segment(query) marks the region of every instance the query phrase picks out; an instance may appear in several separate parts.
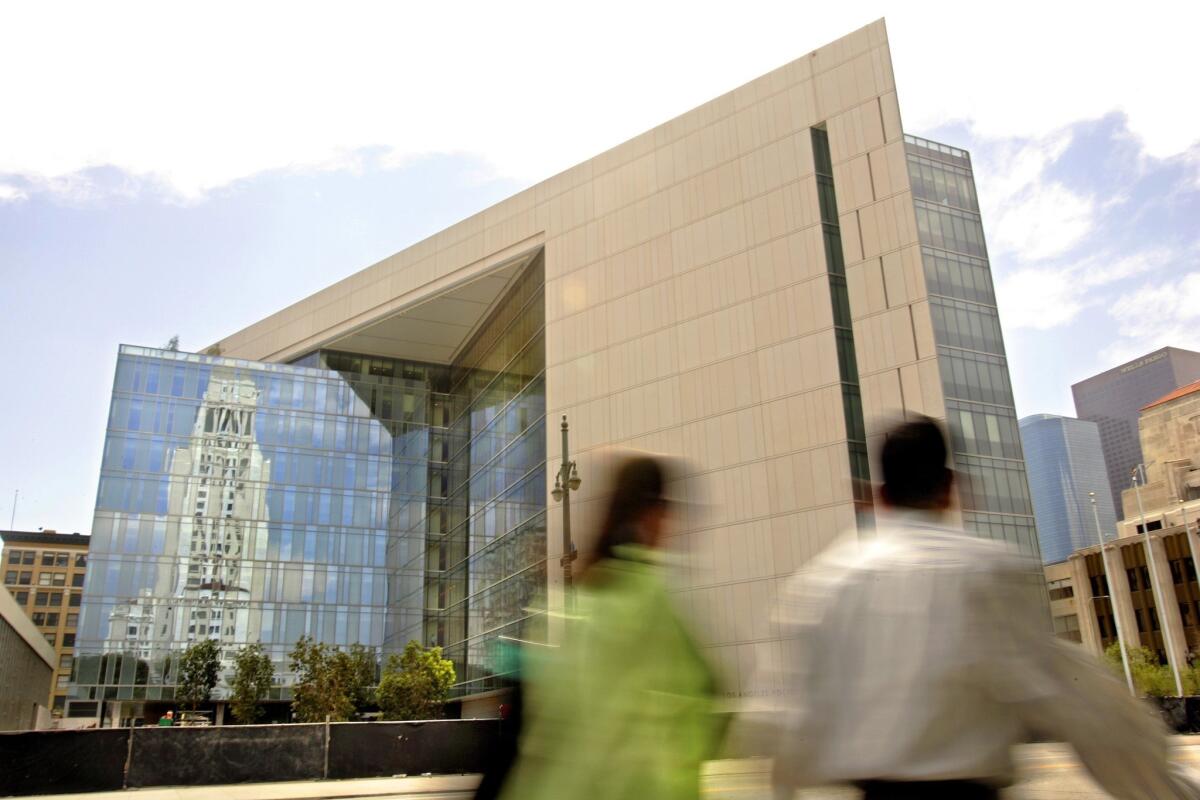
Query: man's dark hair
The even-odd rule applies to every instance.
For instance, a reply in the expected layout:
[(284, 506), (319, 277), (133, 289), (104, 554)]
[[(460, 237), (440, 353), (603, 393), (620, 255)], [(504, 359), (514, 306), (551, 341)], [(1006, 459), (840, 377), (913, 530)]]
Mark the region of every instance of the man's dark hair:
[(886, 435), (880, 458), (883, 475), (883, 498), (892, 506), (918, 508), (941, 508), (947, 503), (952, 474), (946, 465), (948, 452), (945, 437), (940, 426), (927, 416), (900, 425)]

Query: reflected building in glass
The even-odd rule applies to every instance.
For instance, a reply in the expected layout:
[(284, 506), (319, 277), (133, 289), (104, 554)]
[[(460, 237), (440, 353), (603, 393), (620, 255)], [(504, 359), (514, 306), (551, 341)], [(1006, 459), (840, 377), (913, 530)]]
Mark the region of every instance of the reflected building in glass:
[(964, 151), (905, 135), (882, 19), (526, 190), (222, 339), (201, 356), (126, 348), (120, 354), (100, 485), (76, 687), (79, 702), (170, 697), (172, 654), (196, 638), (218, 638), (226, 657), (245, 641), (261, 640), (276, 659), (287, 698), (286, 653), (302, 634), (343, 647), (359, 642), (392, 653), (411, 640), (443, 646), (454, 661), (465, 714), (494, 714), (488, 694), (502, 676), (492, 654), (497, 639), (552, 640), (564, 598), (562, 518), (550, 497), (559, 458), (557, 437), (547, 441), (546, 419), (569, 419), (571, 454), (583, 483), (570, 497), (574, 541), (582, 552), (604, 512), (603, 477), (616, 447), (675, 454), (687, 464), (670, 493), (687, 500), (669, 538), (686, 568), (674, 584), (679, 605), (733, 696), (759, 691), (751, 679), (791, 655), (769, 612), (785, 580), (837, 536), (874, 525), (871, 453), (898, 417), (922, 413), (948, 424), (966, 528), (1038, 552), (1005, 354), (969, 157)]

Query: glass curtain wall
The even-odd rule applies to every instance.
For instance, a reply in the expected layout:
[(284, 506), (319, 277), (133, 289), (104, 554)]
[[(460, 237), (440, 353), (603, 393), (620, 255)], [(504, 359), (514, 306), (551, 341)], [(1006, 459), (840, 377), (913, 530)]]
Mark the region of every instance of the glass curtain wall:
[(449, 391), (442, 404), (448, 424), (441, 438), (445, 466), (431, 473), (428, 578), (426, 582), (425, 640), (443, 646), (456, 667), (459, 695), (494, 689), (498, 671), (495, 646), (499, 636), (528, 640), (544, 639), (544, 593), (546, 585), (544, 261), (540, 255), (513, 285), (502, 302), (452, 364)]
[(219, 641), (226, 670), (240, 645), (260, 641), (274, 660), (281, 682), (271, 699), (288, 699), (287, 653), (303, 634), (342, 648), (357, 643), (396, 653), (410, 640), (443, 647), (456, 666), (458, 696), (494, 687), (494, 646), (498, 637), (543, 638), (546, 575), (544, 269), (540, 254), (514, 282), (451, 365), (440, 365), (322, 350), (287, 366), (131, 347), (120, 350), (93, 528), (93, 558), (84, 591), (74, 683), (77, 700), (171, 700), (174, 689), (173, 659), (190, 643), (207, 638)]
[(1010, 541), (1030, 556), (1040, 556), (1007, 363), (969, 154), (962, 150), (906, 134), (905, 147), (950, 432), (965, 526), (982, 536)]
[(286, 652), (305, 633), (329, 644), (382, 646), (389, 588), (385, 561), (393, 479), (395, 439), (406, 431), (421, 430), (427, 384), (422, 380), (374, 375), (367, 391), (333, 371), (122, 346), (118, 360), (93, 527), (91, 564), (86, 577), (77, 644), (75, 697), (79, 699), (171, 699), (173, 691), (172, 659), (190, 643), (207, 638), (218, 640), (225, 669), (241, 644), (260, 641), (276, 663), (277, 674), (286, 677)]

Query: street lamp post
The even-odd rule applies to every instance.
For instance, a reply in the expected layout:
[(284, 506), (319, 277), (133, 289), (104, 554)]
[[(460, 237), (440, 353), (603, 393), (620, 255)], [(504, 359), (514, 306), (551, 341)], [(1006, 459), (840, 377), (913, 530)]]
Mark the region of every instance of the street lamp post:
[(1138, 480), (1138, 473), (1141, 469), (1142, 482), (1145, 483), (1145, 464), (1139, 464), (1132, 471), (1131, 479), (1137, 500), (1147, 560), (1150, 570), (1153, 596), (1159, 613), (1160, 626), (1168, 652), (1168, 659), (1179, 698), (1184, 695), (1180, 673), (1176, 661), (1172, 656), (1173, 650), (1173, 641), (1166, 614), (1153, 554), (1149, 532), (1140, 493), (1140, 484)]
[(563, 554), (560, 561), (563, 571), (564, 593), (564, 610), (569, 616), (574, 609), (572, 562), (578, 557), (572, 542), (570, 523), (570, 493), (579, 489), (581, 482), (575, 462), (569, 459), (568, 427), (567, 416), (563, 415), (561, 424), (562, 446), (562, 463), (556, 477), (552, 494), (556, 502), (561, 502), (563, 513), (562, 530)]
[(1088, 492), (1099, 544), (1101, 557), (1105, 570), (1111, 608), (1112, 608), (1118, 646), (1121, 656), (1122, 664), (1130, 694), (1136, 696), (1136, 691), (1132, 677), (1128, 656), (1127, 647), (1112, 587), (1112, 573), (1105, 550), (1103, 535), (1098, 516), (1095, 492)]

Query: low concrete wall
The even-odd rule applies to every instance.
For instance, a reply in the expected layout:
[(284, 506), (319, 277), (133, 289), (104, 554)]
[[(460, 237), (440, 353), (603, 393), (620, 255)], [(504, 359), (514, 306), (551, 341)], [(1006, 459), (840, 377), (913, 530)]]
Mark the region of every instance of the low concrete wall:
[(314, 780), (324, 777), (326, 726), (322, 724), (302, 724), (296, 725), (135, 728), (126, 782), (128, 788), (166, 785), (204, 785), (248, 782)]
[(233, 726), (201, 728), (179, 727), (0, 733), (0, 796), (114, 790), (162, 785), (207, 785), (232, 783), (355, 778), (427, 773), (438, 774), (481, 772), (500, 737), (499, 720), (446, 720), (442, 721)]
[(0, 733), (0, 795), (18, 795), (118, 790), (123, 788), (130, 736), (130, 729), (103, 729)]
[(477, 772), (482, 770), (487, 754), (498, 744), (500, 733), (500, 720), (444, 720), (423, 722), (399, 722), (349, 723), (331, 726), (328, 769), (327, 778), (334, 779), (391, 776), (401, 774), (413, 775), (422, 773), (447, 774)]

